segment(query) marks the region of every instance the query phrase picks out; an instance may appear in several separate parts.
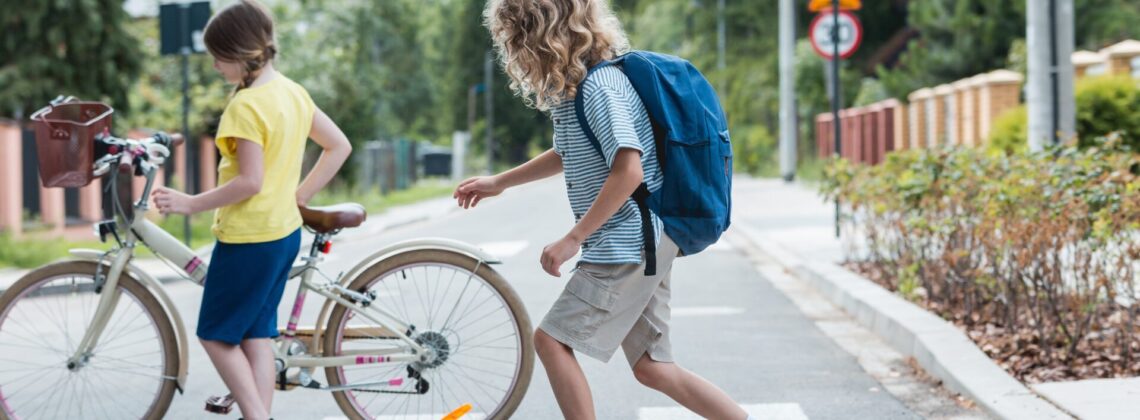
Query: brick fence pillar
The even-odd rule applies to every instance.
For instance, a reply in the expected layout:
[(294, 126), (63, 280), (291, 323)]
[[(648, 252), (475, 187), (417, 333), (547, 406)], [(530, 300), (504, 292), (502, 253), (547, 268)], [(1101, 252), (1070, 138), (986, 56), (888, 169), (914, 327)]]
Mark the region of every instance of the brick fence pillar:
[(960, 121), (961, 123), (960, 137), (963, 145), (970, 146), (975, 146), (981, 143), (978, 141), (979, 100), (980, 96), (979, 91), (981, 77), (976, 76), (964, 79), (956, 83), (961, 90), (961, 94), (962, 102), (960, 107), (961, 111)]
[(934, 92), (928, 88), (923, 88), (911, 93), (908, 97), (911, 108), (911, 145), (915, 148), (928, 148), (933, 142), (931, 134), (931, 126), (932, 121), (929, 115), (930, 99)]
[(953, 111), (954, 117), (952, 128), (954, 135), (952, 139), (953, 144), (958, 145), (966, 145), (966, 126), (967, 90), (967, 79), (962, 79), (951, 84), (954, 107)]
[(102, 204), (103, 195), (101, 178), (95, 178), (86, 186), (79, 189), (79, 208), (80, 218), (86, 222), (98, 222), (104, 218)]
[(43, 186), (41, 178), (38, 188), (40, 189), (40, 216), (43, 223), (51, 228), (53, 236), (57, 236), (62, 235), (65, 225), (65, 188), (47, 188)]
[(862, 158), (864, 163), (872, 165), (877, 163), (878, 144), (877, 143), (878, 138), (876, 126), (876, 117), (879, 110), (877, 106), (872, 105), (863, 108), (860, 120), (862, 130), (861, 136), (863, 151)]
[(892, 109), (893, 115), (893, 150), (900, 151), (910, 149), (910, 130), (909, 107), (898, 100), (892, 99), (888, 101), (893, 101)]
[(979, 145), (983, 145), (987, 143), (994, 119), (1006, 111), (1019, 105), (1023, 77), (1018, 73), (1006, 70), (996, 70), (986, 74), (982, 80), (980, 90), (978, 128)]
[(1140, 72), (1140, 68), (1133, 67), (1133, 59), (1140, 56), (1140, 41), (1134, 40), (1125, 40), (1102, 49), (1100, 52), (1107, 57), (1108, 74), (1113, 75), (1136, 75)]
[(899, 104), (897, 100), (889, 99), (879, 103), (880, 110), (877, 114), (878, 139), (877, 143), (879, 146), (879, 162), (884, 162), (888, 153), (895, 151), (896, 134), (895, 114)]
[(847, 124), (844, 130), (843, 135), (849, 145), (850, 155), (850, 161), (862, 163), (862, 140), (861, 117), (862, 110), (857, 108), (848, 108), (846, 118)]
[(22, 134), (20, 126), (16, 122), (0, 120), (0, 230), (18, 237), (22, 232), (23, 193), (22, 164)]
[(1074, 77), (1078, 79), (1082, 78), (1089, 74), (1089, 70), (1096, 66), (1107, 66), (1107, 57), (1102, 53), (1084, 50), (1074, 51), (1071, 56), (1071, 60), (1074, 67)]
[(825, 114), (817, 114), (815, 118), (815, 132), (817, 152), (817, 156), (821, 159), (825, 159), (829, 157), (830, 151), (826, 141), (826, 133), (827, 127), (826, 125)]

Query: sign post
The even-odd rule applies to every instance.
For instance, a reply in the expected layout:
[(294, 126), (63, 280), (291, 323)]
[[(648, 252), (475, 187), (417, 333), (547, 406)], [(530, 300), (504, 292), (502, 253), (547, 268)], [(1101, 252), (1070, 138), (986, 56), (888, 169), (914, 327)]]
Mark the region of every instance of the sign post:
[[(839, 112), (841, 105), (841, 89), (839, 77), (839, 61), (849, 57), (855, 52), (862, 40), (862, 27), (857, 17), (845, 9), (857, 9), (861, 7), (860, 0), (812, 0), (808, 9), (818, 13), (809, 26), (809, 35), (813, 48), (820, 56), (831, 61), (831, 94), (834, 134), (834, 150), (837, 157), (841, 155), (841, 144), (842, 133)], [(840, 207), (838, 197), (835, 204), (835, 236), (840, 237)], [(826, 3), (830, 3), (830, 9), (826, 8)]]
[[(193, 161), (194, 142), (189, 132), (188, 121), (190, 104), (189, 91), (189, 56), (193, 53), (202, 53), (206, 51), (203, 40), (203, 32), (210, 15), (210, 4), (207, 0), (195, 2), (169, 3), (160, 5), (160, 21), (161, 55), (181, 55), (181, 60), (183, 101), (182, 130), (185, 156), (184, 161), (186, 179), (182, 180), (185, 192), (191, 194), (195, 192), (197, 175)], [(184, 218), (184, 241), (189, 247), (191, 240), (190, 214)]]

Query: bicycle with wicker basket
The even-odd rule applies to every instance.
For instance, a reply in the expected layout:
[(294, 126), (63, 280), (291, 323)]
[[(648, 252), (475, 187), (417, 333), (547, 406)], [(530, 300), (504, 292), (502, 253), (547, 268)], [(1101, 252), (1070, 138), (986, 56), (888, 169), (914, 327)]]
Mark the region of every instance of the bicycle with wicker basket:
[[(33, 115), (42, 181), (46, 187), (80, 187), (103, 175), (115, 217), (95, 225), (98, 236), (112, 245), (108, 250), (72, 249), (73, 259), (53, 263), (31, 271), (0, 295), (0, 419), (78, 418), (162, 418), (176, 393), (185, 385), (190, 344), (181, 316), (162, 284), (132, 262), (140, 244), (171, 264), (187, 279), (203, 284), (207, 265), (178, 240), (144, 217), (156, 173), (182, 138), (161, 133), (137, 140), (110, 136), (111, 107), (97, 102), (57, 101)], [(348, 418), (437, 418), (470, 410), (473, 417), (508, 418), (524, 396), (533, 371), (532, 325), (518, 295), (492, 266), (500, 261), (473, 246), (445, 238), (422, 238), (384, 246), (340, 276), (329, 277), (319, 267), (338, 231), (360, 225), (367, 216), (361, 206), (351, 203), (328, 207), (299, 209), (313, 241), (289, 275), (301, 281), (288, 322), (275, 343), (279, 390), (302, 388), (330, 393)], [(117, 178), (121, 176), (145, 177), (141, 198), (126, 208), (120, 203)], [(305, 298), (311, 292), (326, 298), (312, 328), (298, 328)], [(208, 401), (208, 408), (227, 410), (225, 398)]]

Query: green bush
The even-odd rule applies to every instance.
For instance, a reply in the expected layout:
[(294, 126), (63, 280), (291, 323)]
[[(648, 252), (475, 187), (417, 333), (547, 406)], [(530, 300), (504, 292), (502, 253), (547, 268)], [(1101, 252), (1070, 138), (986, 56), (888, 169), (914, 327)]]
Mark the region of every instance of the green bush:
[[(1081, 147), (1091, 147), (1099, 138), (1115, 132), (1120, 132), (1121, 141), (1129, 150), (1140, 151), (1140, 86), (1136, 81), (1126, 76), (1104, 76), (1082, 79), (1076, 83), (1076, 112), (1078, 141)], [(1025, 152), (1028, 137), (1027, 110), (1025, 104), (1001, 114), (994, 122), (989, 139), (988, 150), (1009, 153)]]
[(1022, 153), (1027, 150), (1028, 127), (1027, 122), (1027, 109), (1024, 104), (1000, 114), (994, 121), (987, 148), (991, 152), (1008, 154)]
[(1140, 96), (1140, 87), (1136, 81), (1127, 76), (1107, 76), (1084, 79), (1077, 83), (1076, 91), (1077, 130), (1082, 148), (1093, 144), (1095, 138), (1117, 131), (1122, 133), (1123, 143), (1129, 145), (1132, 150), (1140, 150)]
[(731, 133), (732, 137), (734, 160), (734, 171), (756, 175), (773, 173), (776, 165), (776, 141), (763, 125), (746, 125), (738, 127), (734, 127)]
[[(1123, 144), (1123, 136), (1116, 134), (1092, 140), (1087, 148), (1067, 147), (1038, 153), (992, 154), (970, 147), (893, 152), (882, 165), (870, 166), (832, 160), (820, 188), (826, 197), (843, 203), (849, 214), (842, 219), (849, 232), (864, 239), (860, 266), (877, 268), (879, 275), (870, 277), (889, 289), (919, 300), (929, 309), (967, 329), (975, 339), (996, 328), (1017, 339), (986, 351), (1020, 379), (1039, 381), (1140, 374), (1140, 366), (1127, 349), (1140, 348), (1140, 323), (1135, 319), (1140, 303), (1127, 297), (1136, 294), (1135, 276), (1140, 272), (1140, 180), (1135, 171), (1140, 159)], [(1093, 354), (1107, 355), (1109, 362), (1102, 368), (1058, 372), (1048, 366), (1072, 366)], [(1041, 364), (1024, 364), (1008, 358), (1028, 346), (1039, 348)]]

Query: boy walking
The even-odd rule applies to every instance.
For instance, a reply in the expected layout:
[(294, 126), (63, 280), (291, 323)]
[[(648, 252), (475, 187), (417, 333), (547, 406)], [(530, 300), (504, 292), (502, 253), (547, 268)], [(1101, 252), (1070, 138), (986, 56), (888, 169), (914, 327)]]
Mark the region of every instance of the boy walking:
[[(625, 74), (611, 65), (586, 76), (590, 67), (628, 51), (628, 41), (605, 0), (490, 0), (485, 11), (485, 19), (514, 91), (530, 106), (549, 113), (554, 125), (554, 147), (525, 164), (495, 176), (470, 178), (460, 184), (453, 195), (464, 209), (509, 188), (564, 172), (569, 200), (577, 223), (565, 236), (545, 247), (539, 262), (547, 273), (561, 278), (561, 266), (581, 250), (581, 259), (562, 293), (535, 332), (535, 348), (547, 372), (563, 415), (569, 419), (594, 419), (595, 413), (589, 386), (575, 356), (576, 351), (606, 363), (620, 346), (638, 381), (665, 394), (697, 414), (710, 419), (742, 420), (749, 417), (724, 391), (674, 362), (669, 335), (670, 272), (679, 247), (664, 231), (661, 220), (650, 212), (647, 226), (631, 195), (644, 182), (651, 192), (660, 188), (663, 178), (656, 151), (653, 130), (645, 107)], [(574, 98), (583, 94), (584, 116), (600, 145), (600, 152), (590, 143), (576, 115)], [(655, 270), (647, 270), (645, 233), (653, 235)]]

